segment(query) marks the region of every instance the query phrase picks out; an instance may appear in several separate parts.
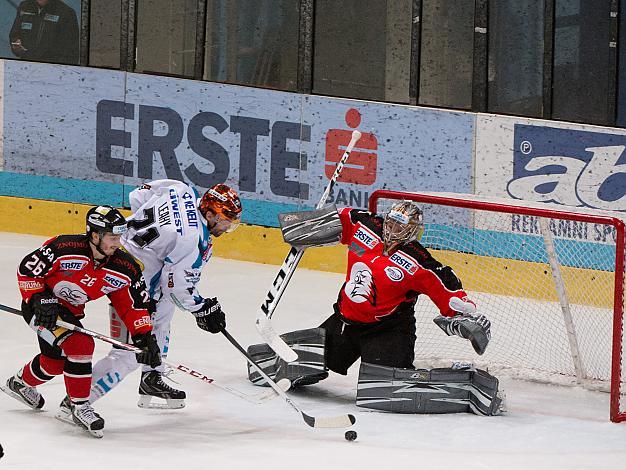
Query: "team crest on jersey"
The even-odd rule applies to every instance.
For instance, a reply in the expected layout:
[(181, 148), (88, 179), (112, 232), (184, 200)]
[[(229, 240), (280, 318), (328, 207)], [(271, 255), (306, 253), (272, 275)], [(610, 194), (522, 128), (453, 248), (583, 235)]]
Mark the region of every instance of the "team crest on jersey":
[(353, 238), (370, 249), (373, 249), (376, 245), (380, 243), (381, 241), (380, 237), (366, 227), (362, 225), (358, 229), (353, 236)]
[(361, 262), (357, 262), (352, 266), (350, 274), (350, 280), (344, 285), (344, 292), (353, 302), (358, 303), (368, 302), (372, 305), (376, 305), (377, 291), (373, 278), (372, 272), (366, 264)]
[(128, 285), (128, 281), (125, 279), (114, 275), (109, 273), (107, 273), (104, 277), (105, 281), (112, 286), (117, 289), (120, 289)]
[(66, 271), (77, 271), (82, 270), (88, 261), (84, 259), (69, 258), (65, 258), (60, 261), (60, 269)]
[(389, 279), (395, 282), (399, 282), (400, 281), (404, 278), (404, 274), (400, 268), (389, 266), (384, 269), (384, 270), (386, 274)]
[(200, 271), (198, 270), (184, 270), (184, 275), (185, 281), (186, 281), (193, 284), (197, 284), (200, 280)]
[(87, 293), (79, 286), (73, 282), (65, 281), (61, 281), (54, 286), (53, 291), (54, 295), (72, 305), (77, 306), (85, 304), (89, 299)]
[(419, 269), (419, 265), (416, 260), (405, 253), (401, 251), (396, 251), (390, 256), (389, 260), (398, 266), (408, 273), (412, 275)]

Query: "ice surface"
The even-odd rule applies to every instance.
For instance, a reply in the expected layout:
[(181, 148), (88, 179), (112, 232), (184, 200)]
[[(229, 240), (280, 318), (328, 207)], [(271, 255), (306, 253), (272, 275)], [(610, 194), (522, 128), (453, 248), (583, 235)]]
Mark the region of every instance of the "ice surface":
[[(353, 442), (344, 441), (344, 430), (322, 430), (309, 428), (297, 414), (279, 398), (257, 406), (182, 374), (175, 374), (177, 382), (188, 392), (187, 407), (181, 410), (143, 410), (136, 407), (138, 372), (134, 373), (112, 393), (94, 405), (106, 421), (104, 439), (94, 439), (78, 429), (53, 419), (65, 391), (61, 376), (39, 388), (47, 400), (43, 412), (33, 412), (4, 394), (0, 394), (0, 442), (6, 451), (0, 469), (33, 469), (94, 470), (118, 468), (155, 470), (164, 469), (275, 469), (306, 470), (407, 468), (412, 469), (626, 469), (626, 423), (615, 424), (608, 422), (608, 394), (576, 388), (549, 386), (504, 379), (510, 412), (506, 416), (486, 418), (468, 414), (434, 416), (396, 415), (363, 411), (354, 405), (357, 366), (353, 367), (347, 377), (334, 375), (319, 384), (289, 394), (304, 410), (315, 415), (356, 414), (358, 439)], [(261, 342), (254, 326), (255, 315), (279, 267), (213, 258), (205, 269), (199, 291), (217, 296), (226, 312), (229, 332), (244, 345)], [(205, 373), (225, 385), (250, 393), (260, 391), (245, 380), (245, 365), (237, 351), (220, 335), (211, 335), (198, 329), (191, 315), (178, 311), (173, 322), (169, 361), (181, 363)], [(294, 276), (273, 318), (278, 332), (318, 325), (329, 313), (343, 276), (300, 269)], [(18, 316), (0, 312), (0, 378), (3, 382), (38, 351), (35, 335)], [(0, 233), (0, 303), (16, 307), (20, 304), (14, 271), (22, 257), (45, 239), (41, 237)], [(104, 333), (108, 331), (106, 301), (102, 300), (88, 304), (85, 327)], [(109, 349), (107, 344), (97, 342), (96, 360)]]

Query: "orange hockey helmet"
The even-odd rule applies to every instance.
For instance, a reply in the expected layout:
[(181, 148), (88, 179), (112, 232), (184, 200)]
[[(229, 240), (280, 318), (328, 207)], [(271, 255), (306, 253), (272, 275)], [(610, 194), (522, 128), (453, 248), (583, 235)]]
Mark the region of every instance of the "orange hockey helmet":
[(231, 222), (228, 232), (232, 232), (239, 224), (241, 220), (241, 216), (242, 208), (240, 199), (236, 191), (225, 184), (217, 184), (208, 189), (202, 197), (199, 204), (199, 209), (203, 216), (207, 219), (207, 214), (211, 212)]

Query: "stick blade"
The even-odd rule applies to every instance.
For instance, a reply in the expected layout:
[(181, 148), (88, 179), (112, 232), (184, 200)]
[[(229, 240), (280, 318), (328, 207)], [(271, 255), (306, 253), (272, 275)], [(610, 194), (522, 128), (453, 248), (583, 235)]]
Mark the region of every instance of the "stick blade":
[(261, 311), (257, 316), (256, 323), (256, 327), (264, 341), (268, 344), (270, 348), (278, 354), (281, 358), (287, 362), (295, 362), (298, 358), (298, 354), (284, 342), (274, 330), (270, 319), (265, 316)]
[(301, 413), (304, 420), (309, 426), (317, 428), (347, 428), (351, 426), (356, 422), (356, 418), (351, 414), (342, 415), (331, 417), (316, 417), (308, 415), (302, 411)]

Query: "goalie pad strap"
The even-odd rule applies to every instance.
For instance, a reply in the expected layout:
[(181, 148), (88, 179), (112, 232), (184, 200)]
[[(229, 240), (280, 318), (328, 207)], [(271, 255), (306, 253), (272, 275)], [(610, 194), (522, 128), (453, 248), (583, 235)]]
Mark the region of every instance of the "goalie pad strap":
[(330, 245), (338, 243), (341, 239), (342, 225), (335, 204), (327, 207), (311, 211), (305, 211), (282, 213), (278, 216), (281, 229), (285, 242), (296, 248), (301, 248)]
[(458, 370), (450, 368), (430, 369), (401, 369), (365, 363), (361, 363), (357, 388), (357, 406), (383, 411), (410, 414), (432, 414), (470, 412), (481, 415), (495, 415), (501, 412), (502, 400), (498, 393), (498, 379), (483, 370), (470, 368)]
[[(286, 378), (292, 382), (292, 387), (312, 384), (324, 379), (328, 376), (328, 370), (325, 365), (325, 330), (321, 327), (304, 330), (299, 330), (281, 335), (281, 337), (292, 349), (298, 353), (298, 360), (288, 363), (282, 359), (265, 343), (248, 346), (248, 353), (267, 375), (275, 381)], [(248, 364), (248, 379), (256, 385), (269, 386), (259, 373)]]

